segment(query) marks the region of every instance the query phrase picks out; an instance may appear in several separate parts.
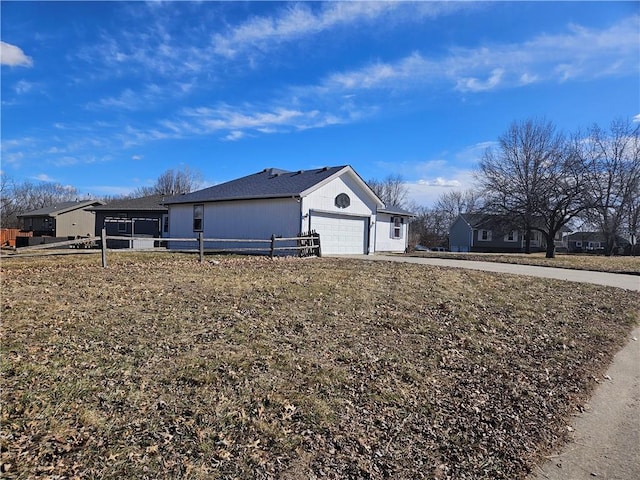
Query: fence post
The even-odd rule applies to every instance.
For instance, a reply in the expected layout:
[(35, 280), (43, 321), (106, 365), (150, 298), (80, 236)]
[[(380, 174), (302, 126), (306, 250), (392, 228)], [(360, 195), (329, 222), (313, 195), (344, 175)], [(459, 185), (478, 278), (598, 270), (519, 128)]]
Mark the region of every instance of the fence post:
[(106, 252), (107, 248), (106, 235), (106, 228), (103, 227), (101, 231), (101, 249), (102, 263), (102, 267), (105, 268), (107, 267), (107, 261)]
[(320, 234), (314, 231), (314, 236), (316, 241), (317, 239), (317, 253), (318, 257), (322, 257), (321, 245), (320, 238)]
[(199, 247), (199, 251), (200, 263), (204, 263), (204, 239), (203, 232), (199, 232), (198, 237)]
[(272, 258), (274, 257), (275, 247), (275, 234), (272, 234), (271, 239), (271, 245), (270, 258)]

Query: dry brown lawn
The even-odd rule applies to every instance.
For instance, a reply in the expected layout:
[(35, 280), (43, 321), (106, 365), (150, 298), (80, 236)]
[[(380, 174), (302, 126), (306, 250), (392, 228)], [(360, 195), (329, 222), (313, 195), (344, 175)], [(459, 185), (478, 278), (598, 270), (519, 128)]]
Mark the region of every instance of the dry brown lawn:
[(638, 318), (638, 294), (602, 287), (424, 266), (339, 259), (218, 258), (219, 264), (184, 255), (109, 253), (109, 268), (101, 269), (99, 256), (91, 255), (3, 260), (2, 264), (1, 397), (1, 466), (3, 478), (153, 478), (522, 479), (545, 454), (565, 440), (568, 418), (580, 408)]
[(576, 254), (558, 254), (552, 259), (546, 259), (544, 253), (521, 254), (461, 253), (448, 252), (444, 253), (434, 252), (413, 252), (408, 255), (441, 258), (507, 263), (575, 269), (640, 275), (640, 256), (620, 256), (608, 257), (600, 255)]

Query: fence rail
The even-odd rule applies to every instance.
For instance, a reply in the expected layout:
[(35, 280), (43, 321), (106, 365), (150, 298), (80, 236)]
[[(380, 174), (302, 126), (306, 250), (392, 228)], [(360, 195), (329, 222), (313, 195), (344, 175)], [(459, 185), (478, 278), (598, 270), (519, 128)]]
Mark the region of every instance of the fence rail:
[[(205, 243), (212, 244), (218, 243), (231, 244), (235, 243), (244, 244), (268, 244), (264, 247), (228, 247), (216, 249), (212, 248), (207, 248), (207, 252), (263, 252), (268, 253), (272, 259), (276, 252), (293, 251), (297, 251), (300, 256), (321, 255), (320, 238), (319, 234), (314, 231), (313, 232), (303, 233), (296, 237), (279, 237), (272, 235), (270, 239), (240, 239), (218, 238), (205, 238), (203, 233), (199, 233), (198, 238), (186, 237), (165, 237), (152, 240), (167, 244), (170, 242), (197, 242), (200, 262), (204, 263)], [(107, 240), (111, 239), (116, 240), (128, 240), (145, 239), (149, 241), (150, 237), (111, 236), (106, 234), (106, 229), (103, 229), (101, 238), (105, 240), (101, 242), (103, 268), (107, 266)], [(296, 240), (297, 246), (277, 246), (277, 242), (291, 242)]]
[[(240, 239), (218, 238), (205, 238), (202, 233), (195, 237), (165, 237), (159, 238), (113, 235), (107, 235), (104, 228), (99, 237), (85, 237), (61, 242), (49, 243), (26, 247), (16, 248), (15, 253), (21, 253), (63, 247), (94, 246), (100, 244), (102, 256), (102, 266), (107, 267), (107, 251), (115, 251), (120, 249), (108, 249), (108, 240), (124, 240), (133, 242), (137, 240), (146, 241), (152, 241), (167, 245), (171, 242), (189, 242), (198, 244), (197, 250), (200, 257), (200, 263), (204, 262), (205, 244), (225, 243), (225, 248), (206, 248), (206, 252), (239, 252), (266, 253), (273, 258), (277, 252), (295, 251), (301, 256), (321, 256), (320, 237), (316, 232), (302, 233), (295, 237), (278, 237), (273, 235), (268, 239)], [(233, 243), (244, 244), (255, 244), (255, 247), (238, 246), (228, 247)], [(293, 242), (297, 245), (278, 246), (278, 242)], [(262, 248), (259, 244), (263, 244)]]
[(19, 253), (37, 250), (52, 248), (62, 247), (83, 246), (87, 246), (95, 243), (100, 240), (100, 237), (84, 237), (80, 238), (58, 242), (46, 243), (24, 247), (16, 248), (16, 252)]

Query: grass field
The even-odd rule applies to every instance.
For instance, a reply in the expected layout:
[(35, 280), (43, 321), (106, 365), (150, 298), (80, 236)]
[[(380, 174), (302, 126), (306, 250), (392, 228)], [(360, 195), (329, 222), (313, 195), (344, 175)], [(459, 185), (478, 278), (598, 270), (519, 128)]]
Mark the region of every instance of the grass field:
[(500, 254), (455, 253), (451, 252), (442, 253), (436, 252), (411, 252), (410, 256), (420, 256), (440, 258), (450, 258), (466, 260), (483, 261), (564, 268), (640, 275), (640, 256), (620, 256), (608, 257), (600, 255), (576, 254), (557, 254), (556, 258), (546, 259), (544, 253), (520, 254), (516, 253)]
[(111, 254), (107, 270), (94, 255), (14, 259), (2, 261), (1, 398), (1, 465), (3, 478), (279, 478), (522, 479), (540, 459), (566, 438), (568, 418), (580, 408), (638, 318), (638, 294), (603, 287), (405, 264), (337, 259), (307, 259), (219, 258), (201, 265), (193, 255)]

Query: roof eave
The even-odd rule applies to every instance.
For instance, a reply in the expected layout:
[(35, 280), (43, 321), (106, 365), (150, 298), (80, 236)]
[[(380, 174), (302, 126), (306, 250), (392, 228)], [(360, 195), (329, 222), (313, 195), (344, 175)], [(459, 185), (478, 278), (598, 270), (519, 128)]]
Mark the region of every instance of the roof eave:
[(276, 194), (254, 195), (241, 196), (221, 198), (212, 199), (208, 199), (172, 201), (165, 202), (165, 205), (182, 204), (214, 203), (229, 201), (239, 201), (256, 200), (267, 199), (290, 198), (300, 198), (302, 195), (298, 193), (289, 193), (285, 194)]

